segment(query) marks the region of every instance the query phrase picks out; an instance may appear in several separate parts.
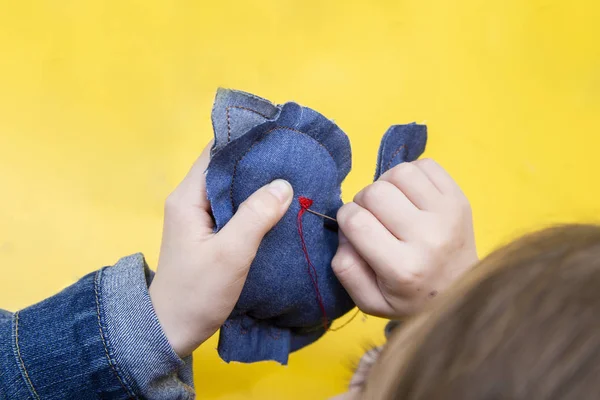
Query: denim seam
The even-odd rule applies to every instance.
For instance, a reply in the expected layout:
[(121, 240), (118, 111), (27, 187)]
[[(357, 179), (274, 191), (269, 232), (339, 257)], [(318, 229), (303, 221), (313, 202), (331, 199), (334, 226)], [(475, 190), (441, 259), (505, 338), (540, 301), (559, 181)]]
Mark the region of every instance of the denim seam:
[(96, 273), (94, 279), (94, 289), (98, 323), (101, 340), (103, 345), (106, 357), (111, 369), (130, 399), (137, 399), (133, 392), (120, 376), (116, 363), (112, 359), (110, 355), (105, 337), (101, 319), (101, 314), (99, 297), (99, 282), (101, 270)]
[(384, 156), (387, 143), (386, 139), (388, 136), (389, 129), (384, 135), (382, 139), (378, 152), (375, 181), (378, 177), (382, 175), (382, 171), (384, 164)]
[(401, 145), (392, 155), (386, 167), (386, 170), (389, 170), (393, 161), (393, 160), (398, 154), (405, 146), (406, 145)]
[(19, 342), (19, 334), (18, 330), (19, 318), (19, 312), (17, 311), (14, 315), (14, 343), (15, 345), (14, 350), (19, 363), (20, 370), (23, 378), (32, 396), (38, 400), (41, 400), (35, 389), (23, 361), (20, 351)]
[(269, 117), (255, 110), (246, 107), (240, 106), (227, 106), (225, 111), (226, 111), (227, 128), (228, 132), (227, 143), (229, 143), (231, 139), (231, 135), (230, 114), (230, 109), (234, 108), (249, 111), (254, 113), (266, 119), (269, 119)]
[(311, 136), (306, 133), (293, 128), (281, 126), (277, 126), (266, 132), (265, 133), (260, 140), (258, 140), (251, 145), (248, 149), (236, 162), (233, 168), (232, 178), (231, 181), (229, 194), (232, 207), (232, 211), (235, 206), (233, 198), (233, 187), (236, 175), (238, 165), (252, 149), (271, 133), (274, 131), (283, 129), (302, 134), (310, 138), (325, 150), (329, 154), (335, 165), (335, 159), (329, 150), (321, 143)]

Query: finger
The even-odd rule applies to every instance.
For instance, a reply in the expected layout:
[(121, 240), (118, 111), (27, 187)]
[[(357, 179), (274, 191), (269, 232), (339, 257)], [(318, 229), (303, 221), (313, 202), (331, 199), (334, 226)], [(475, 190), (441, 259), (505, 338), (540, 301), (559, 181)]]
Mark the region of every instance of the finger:
[(453, 193), (462, 193), (461, 189), (451, 176), (447, 172), (445, 169), (432, 159), (421, 159), (414, 162), (417, 167), (427, 175), (430, 180), (442, 194)]
[(338, 225), (342, 231), (354, 248), (370, 266), (374, 271), (376, 275), (384, 280), (402, 280), (403, 273), (399, 267), (399, 262), (402, 258), (402, 254), (406, 251), (406, 245), (393, 236), (377, 219), (373, 214), (355, 203), (348, 203), (340, 208), (337, 215)]
[(252, 260), (264, 236), (282, 217), (290, 205), (293, 195), (293, 190), (290, 184), (286, 181), (278, 179), (259, 189), (241, 204), (233, 217), (216, 235), (217, 245), (229, 249), (234, 256), (244, 258), (246, 262)]
[(377, 283), (376, 276), (374, 272), (348, 241), (340, 231), (340, 240), (337, 252), (332, 261), (332, 268), (338, 279), (358, 307), (364, 312), (373, 315), (381, 316), (391, 314), (393, 309), (383, 296)]
[(415, 224), (420, 212), (412, 202), (395, 186), (389, 182), (380, 180), (368, 186), (359, 192), (354, 198), (354, 202), (372, 213), (394, 236), (400, 240), (407, 239)]
[(192, 166), (186, 176), (174, 191), (171, 196), (175, 197), (179, 204), (196, 207), (208, 212), (211, 210), (206, 191), (206, 179), (205, 172), (208, 167), (210, 160), (210, 150), (212, 146), (212, 140), (204, 149), (201, 154)]
[(391, 183), (400, 189), (413, 204), (418, 208), (422, 210), (430, 210), (436, 207), (441, 198), (441, 193), (430, 180), (426, 174), (419, 168), (411, 163), (403, 163), (389, 170), (380, 177), (380, 180), (386, 181)]

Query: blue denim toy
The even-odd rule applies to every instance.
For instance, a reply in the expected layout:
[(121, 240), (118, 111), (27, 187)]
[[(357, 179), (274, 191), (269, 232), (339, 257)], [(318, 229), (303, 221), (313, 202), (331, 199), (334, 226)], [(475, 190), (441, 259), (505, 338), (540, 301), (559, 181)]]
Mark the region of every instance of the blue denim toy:
[[(237, 91), (220, 89), (217, 93), (212, 115), (215, 140), (207, 173), (207, 190), (217, 230), (221, 229), (231, 218), (240, 204), (256, 190), (277, 178), (288, 180), (294, 188), (295, 199), (282, 219), (265, 237), (261, 244), (236, 307), (221, 329), (218, 351), (224, 361), (253, 362), (270, 359), (286, 365), (289, 353), (312, 343), (325, 333), (327, 325), (353, 308), (354, 304), (333, 273), (330, 263), (338, 247), (337, 227), (316, 215), (306, 212), (302, 218), (306, 247), (316, 271), (318, 287), (324, 310), (320, 306), (303, 251), (297, 224), (298, 214), (301, 208), (298, 198), (302, 196), (314, 200), (310, 209), (334, 218), (341, 205), (341, 184), (351, 168), (351, 152), (348, 137), (334, 123), (315, 111), (292, 102), (279, 106), (253, 95)], [(385, 135), (380, 150), (376, 177), (398, 163), (415, 159), (423, 152), (426, 140), (426, 126), (411, 124), (391, 127)]]

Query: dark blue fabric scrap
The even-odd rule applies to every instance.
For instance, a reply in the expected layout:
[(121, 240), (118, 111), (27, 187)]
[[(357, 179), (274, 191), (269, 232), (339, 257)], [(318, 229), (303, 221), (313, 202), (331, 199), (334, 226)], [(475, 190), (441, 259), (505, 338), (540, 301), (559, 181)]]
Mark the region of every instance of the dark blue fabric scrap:
[(414, 161), (424, 152), (427, 139), (427, 129), (426, 125), (413, 123), (402, 125), (394, 125), (389, 128), (384, 135), (380, 144), (376, 171), (374, 180), (376, 180), (386, 171), (403, 162), (410, 162)]
[[(238, 91), (219, 89), (212, 112), (215, 140), (206, 177), (208, 195), (217, 230), (221, 229), (231, 218), (241, 203), (259, 188), (278, 178), (288, 180), (294, 188), (295, 199), (282, 219), (263, 239), (236, 307), (221, 329), (218, 351), (224, 361), (253, 362), (270, 359), (286, 365), (289, 353), (314, 342), (325, 333), (323, 318), (307, 268), (297, 229), (298, 197), (303, 196), (313, 200), (312, 210), (334, 217), (341, 206), (341, 184), (351, 169), (351, 151), (348, 137), (335, 123), (315, 111), (292, 102), (277, 106), (257, 96)], [(354, 304), (333, 273), (330, 263), (338, 247), (337, 231), (318, 216), (306, 212), (303, 218), (304, 234), (311, 260), (317, 269), (318, 285), (330, 322), (353, 309)], [(423, 125), (393, 126), (385, 135), (378, 161), (377, 174), (398, 163), (414, 159), (423, 151), (426, 136)]]

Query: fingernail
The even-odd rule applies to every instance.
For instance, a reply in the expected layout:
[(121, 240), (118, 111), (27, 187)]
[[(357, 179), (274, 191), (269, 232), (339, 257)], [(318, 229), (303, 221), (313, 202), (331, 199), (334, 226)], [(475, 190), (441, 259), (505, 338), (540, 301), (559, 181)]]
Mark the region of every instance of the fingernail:
[(290, 184), (284, 180), (278, 179), (271, 182), (268, 186), (268, 190), (274, 195), (283, 203), (287, 201), (291, 196), (292, 192), (292, 188)]

